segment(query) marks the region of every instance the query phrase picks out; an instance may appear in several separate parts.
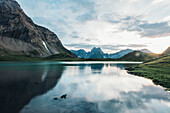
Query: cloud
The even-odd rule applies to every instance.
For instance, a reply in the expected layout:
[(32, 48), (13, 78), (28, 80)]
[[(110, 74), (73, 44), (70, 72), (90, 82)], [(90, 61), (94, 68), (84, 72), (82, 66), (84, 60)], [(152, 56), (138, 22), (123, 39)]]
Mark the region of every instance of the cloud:
[[(121, 93), (121, 99), (114, 99), (100, 103), (99, 104), (99, 109), (103, 111), (104, 112), (111, 113), (119, 113), (126, 112), (130, 109), (131, 112), (137, 112), (141, 113), (146, 112), (150, 112), (151, 108), (150, 104), (151, 106), (152, 104), (152, 109), (154, 109), (154, 112), (157, 113), (161, 112), (161, 108), (168, 109), (169, 100), (168, 95), (168, 93), (161, 94), (159, 88), (151, 86), (144, 86), (141, 90), (141, 91), (122, 92)], [(156, 108), (158, 103), (160, 106), (160, 108)], [(156, 93), (151, 91), (157, 91)], [(114, 112), (113, 111), (114, 108)]]
[(169, 0), (153, 0), (152, 4), (153, 2), (153, 4), (157, 4), (169, 2)]
[(147, 45), (141, 44), (128, 44), (130, 45), (126, 45), (126, 47), (136, 47), (134, 48), (139, 47), (147, 47)]
[(136, 31), (142, 36), (140, 37), (154, 38), (163, 37), (170, 36), (170, 27), (168, 23), (168, 21), (158, 22), (154, 22), (150, 23), (147, 21), (143, 21), (145, 20), (140, 19), (140, 17), (136, 17), (128, 16), (119, 20), (122, 20), (119, 23), (121, 24), (120, 27), (121, 30), (132, 31)]
[[(108, 0), (107, 1), (101, 0), (28, 0), (17, 0), (26, 13), (26, 14), (30, 16), (36, 24), (44, 26), (56, 33), (61, 41), (65, 44), (85, 43), (89, 43), (89, 45), (102, 45), (104, 49), (104, 45), (128, 45), (133, 44), (142, 45), (146, 45), (151, 48), (152, 42), (158, 38), (163, 38), (159, 41), (160, 45), (165, 45), (164, 44), (164, 39), (170, 36), (170, 21), (168, 16), (170, 15), (170, 4), (169, 0)], [(111, 47), (106, 47), (107, 52), (109, 48), (112, 52), (113, 50)], [(84, 45), (79, 45), (80, 49), (84, 47)], [(67, 46), (69, 49), (76, 46)], [(115, 49), (121, 49), (127, 46), (123, 46), (120, 48)], [(166, 43), (167, 48), (170, 43)], [(133, 45), (129, 48), (135, 48)], [(142, 48), (145, 46), (137, 46)], [(162, 46), (158, 48), (163, 48)]]
[(92, 15), (94, 14), (83, 14), (79, 16), (78, 15), (76, 19), (83, 22), (91, 20), (94, 20), (96, 18)]
[(78, 34), (77, 36), (77, 31), (73, 31), (75, 32), (72, 32), (69, 36), (73, 38), (79, 38)]
[(155, 23), (146, 23), (138, 26), (143, 30), (141, 33), (142, 36), (147, 37), (155, 38), (159, 37), (163, 37), (170, 36), (170, 27), (168, 23), (169, 22), (159, 22)]

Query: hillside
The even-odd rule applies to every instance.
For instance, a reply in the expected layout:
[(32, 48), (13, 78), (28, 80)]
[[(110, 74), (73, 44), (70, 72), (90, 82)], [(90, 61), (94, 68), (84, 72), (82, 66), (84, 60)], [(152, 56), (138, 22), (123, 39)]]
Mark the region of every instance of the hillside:
[(122, 50), (118, 52), (110, 54), (109, 53), (107, 58), (114, 58), (115, 59), (120, 58), (129, 53), (133, 52), (135, 50), (128, 49), (124, 49), (126, 50)]
[(134, 52), (129, 53), (118, 59), (118, 60), (125, 61), (145, 61), (151, 59), (157, 58), (158, 56), (158, 55), (151, 53), (146, 53), (138, 51), (134, 51)]
[(24, 12), (21, 8), (19, 4), (14, 0), (1, 0), (0, 3), (0, 50), (1, 56), (14, 55), (28, 55), (34, 57), (45, 57), (56, 54), (65, 54), (69, 56), (76, 57), (74, 54), (69, 51), (63, 46), (61, 42), (55, 34), (46, 28), (43, 27), (35, 24), (34, 23)]
[(127, 68), (128, 72), (132, 74), (144, 77), (151, 79), (154, 83), (165, 87), (169, 89), (167, 90), (170, 90), (170, 55), (168, 56), (166, 56), (159, 58), (156, 59), (133, 67)]
[(165, 54), (170, 54), (170, 47), (169, 47), (162, 53)]

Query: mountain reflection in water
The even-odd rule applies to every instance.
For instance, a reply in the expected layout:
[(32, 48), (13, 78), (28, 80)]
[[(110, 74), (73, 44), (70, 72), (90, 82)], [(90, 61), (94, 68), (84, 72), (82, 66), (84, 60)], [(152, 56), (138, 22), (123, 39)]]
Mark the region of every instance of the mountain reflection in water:
[(31, 64), (33, 65), (24, 65), (4, 66), (0, 66), (0, 113), (18, 113), (24, 106), (30, 102), (30, 100), (36, 96), (41, 95), (45, 93), (49, 90), (51, 89), (57, 84), (58, 80), (61, 76), (64, 69), (64, 67), (60, 66), (61, 67), (49, 65), (34, 65), (34, 63)]
[[(169, 93), (159, 86), (154, 85), (151, 80), (136, 76), (131, 75), (127, 73), (124, 67), (133, 65), (131, 64), (125, 64), (109, 62), (97, 63), (93, 62), (66, 62), (56, 63), (53, 62), (41, 65), (41, 63), (37, 65), (23, 66), (1, 66), (0, 71), (2, 73), (0, 80), (1, 80), (0, 87), (2, 92), (0, 96), (2, 97), (1, 106), (4, 113), (10, 112), (15, 113), (20, 111), (22, 113), (169, 113), (170, 109), (170, 98)], [(68, 95), (66, 99), (59, 98), (62, 94), (66, 94)], [(57, 96), (58, 98), (57, 100), (52, 99)]]

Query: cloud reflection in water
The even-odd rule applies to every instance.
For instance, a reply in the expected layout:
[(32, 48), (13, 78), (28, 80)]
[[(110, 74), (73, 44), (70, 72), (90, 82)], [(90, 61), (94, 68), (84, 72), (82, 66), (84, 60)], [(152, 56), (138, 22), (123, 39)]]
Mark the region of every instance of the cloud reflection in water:
[[(86, 64), (66, 65), (62, 76), (58, 83), (54, 88), (54, 89), (45, 94), (46, 95), (39, 96), (34, 99), (23, 109), (22, 113), (28, 113), (32, 111), (39, 111), (43, 113), (48, 112), (50, 113), (56, 111), (56, 112), (73, 113), (71, 112), (80, 113), (78, 112), (85, 113), (138, 113), (168, 113), (170, 110), (169, 103), (170, 105), (170, 97), (168, 92), (164, 91), (162, 87), (154, 85), (151, 80), (146, 79), (141, 77), (134, 76), (129, 74), (123, 69), (125, 65), (119, 64), (120, 65), (114, 64), (107, 63), (109, 64)], [(66, 93), (68, 94), (68, 98), (63, 100), (61, 99), (55, 101), (51, 98), (65, 94)]]

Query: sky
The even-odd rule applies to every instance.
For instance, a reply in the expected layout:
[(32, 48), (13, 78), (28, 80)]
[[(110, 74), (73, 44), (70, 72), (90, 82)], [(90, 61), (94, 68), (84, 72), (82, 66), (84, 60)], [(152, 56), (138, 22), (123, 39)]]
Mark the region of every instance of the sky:
[(145, 48), (150, 50), (155, 53), (161, 53), (170, 46), (170, 0), (17, 0), (26, 14), (37, 24), (46, 27), (57, 35), (67, 49), (72, 49), (76, 50), (80, 49), (84, 49), (87, 51), (94, 47), (100, 47), (105, 52), (109, 53), (113, 53), (127, 48), (136, 50)]

